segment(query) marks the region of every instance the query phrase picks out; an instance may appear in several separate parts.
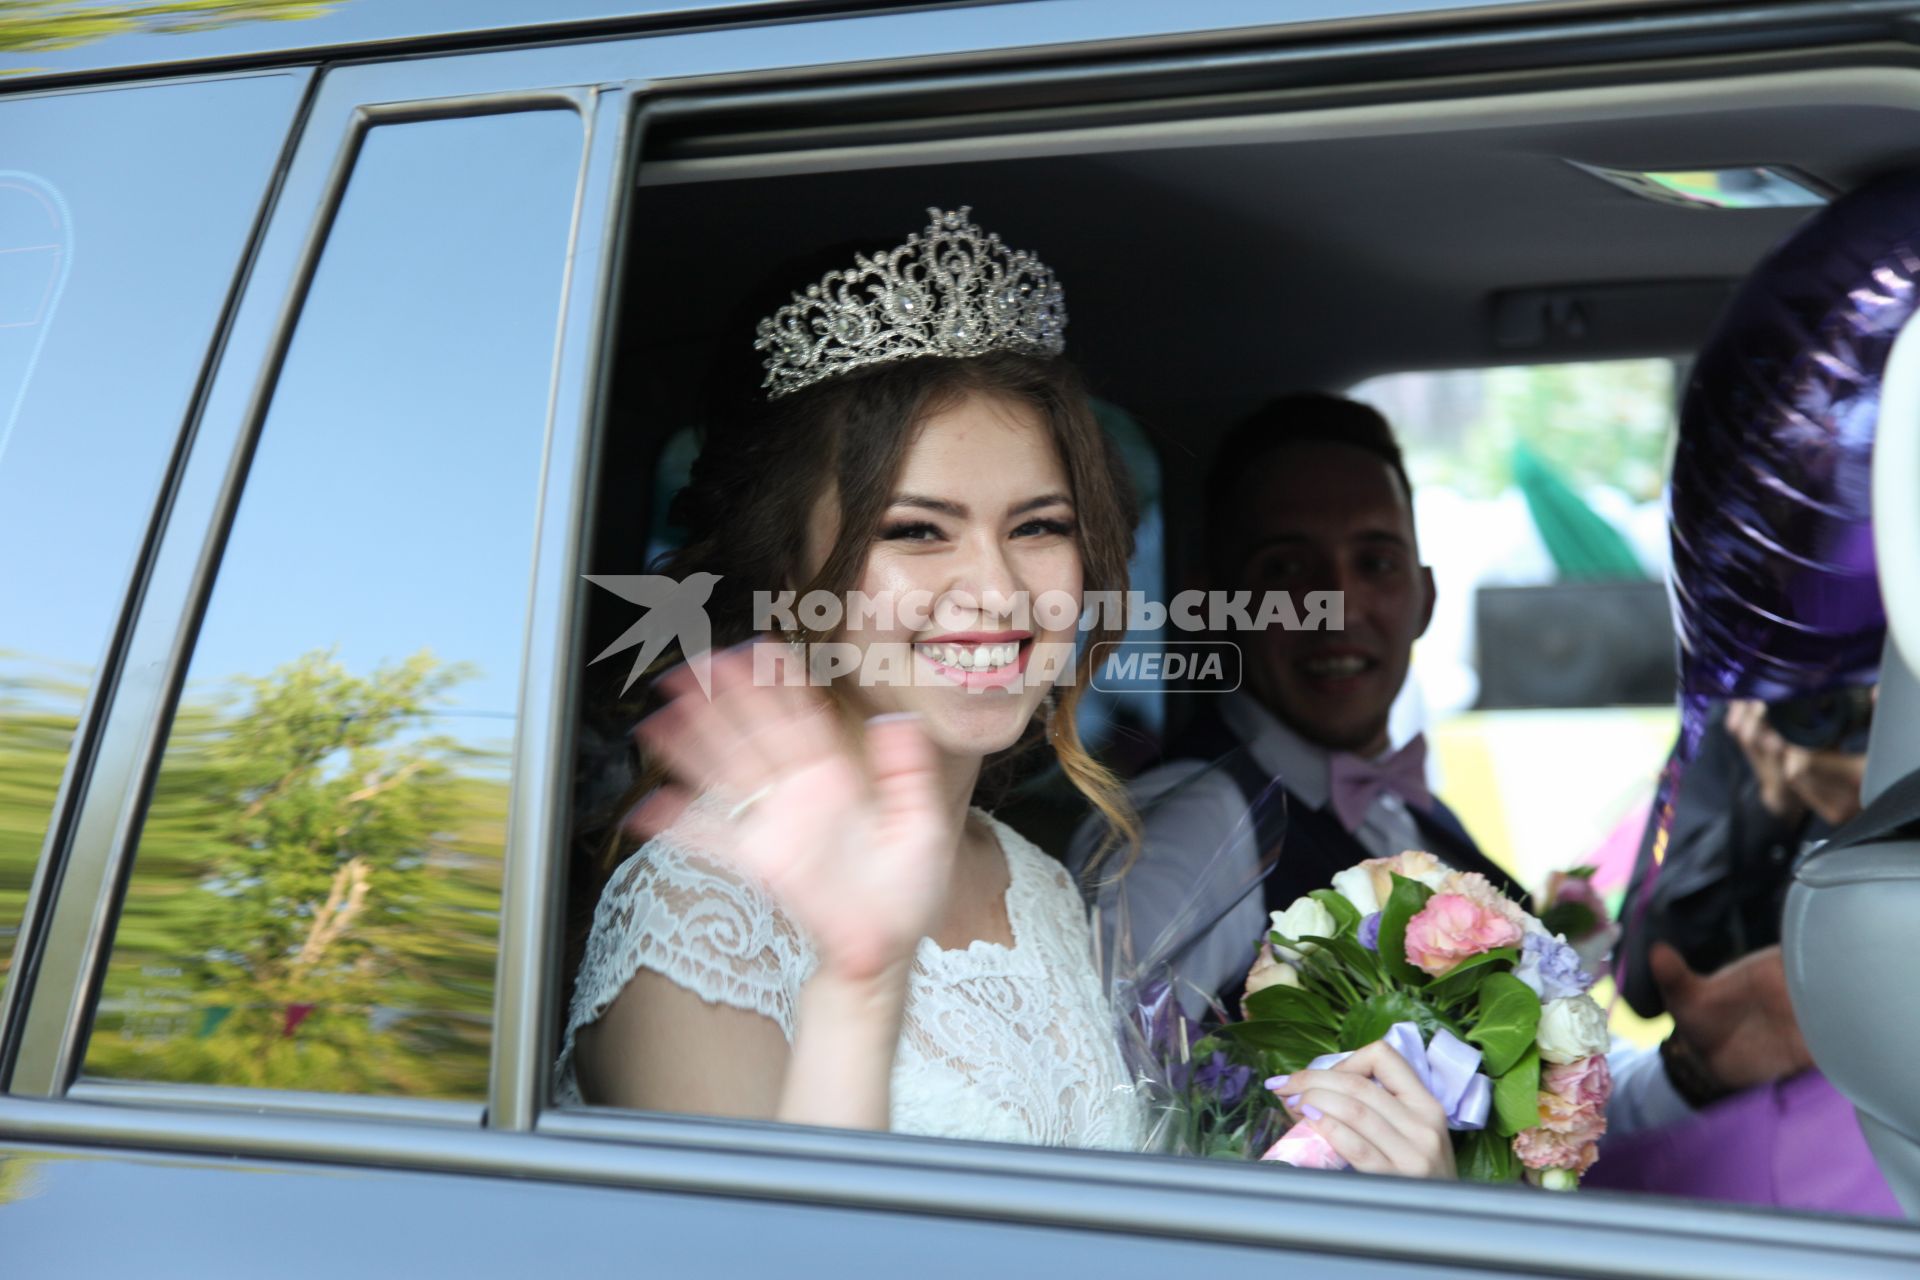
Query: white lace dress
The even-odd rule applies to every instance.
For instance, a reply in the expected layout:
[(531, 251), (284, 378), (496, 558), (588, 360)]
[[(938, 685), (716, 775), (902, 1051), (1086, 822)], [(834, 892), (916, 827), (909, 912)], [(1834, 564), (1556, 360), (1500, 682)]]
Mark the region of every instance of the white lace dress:
[[(1139, 1149), (1146, 1120), (1119, 1054), (1112, 1016), (1095, 968), (1082, 902), (1063, 868), (1002, 822), (976, 809), (997, 836), (1010, 872), (1005, 905), (1014, 945), (976, 941), (964, 950), (942, 950), (932, 938), (921, 939), (910, 976), (904, 1023), (891, 1079), (891, 1127), (895, 1132), (1052, 1145)], [(656, 971), (708, 1001), (758, 1013), (776, 1023), (791, 1043), (800, 989), (817, 965), (810, 942), (769, 897), (730, 869), (674, 841), (670, 833), (644, 846), (617, 869), (602, 895), (582, 962), (558, 1067), (560, 1102), (580, 1102), (572, 1055), (578, 1029), (598, 1019), (640, 967)]]

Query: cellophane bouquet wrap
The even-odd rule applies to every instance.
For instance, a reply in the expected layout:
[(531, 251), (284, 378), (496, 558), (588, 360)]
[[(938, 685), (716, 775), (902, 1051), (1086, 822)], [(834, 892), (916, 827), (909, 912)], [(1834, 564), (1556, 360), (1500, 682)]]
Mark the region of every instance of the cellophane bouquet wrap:
[[(1477, 873), (1452, 872), (1430, 854), (1416, 851), (1361, 863), (1272, 917), (1273, 927), (1249, 973), (1242, 1018), (1214, 1028), (1188, 1048), (1188, 1057), (1245, 1068), (1263, 1082), (1306, 1068), (1328, 1066), (1346, 1054), (1383, 1038), (1405, 1057), (1447, 1110), (1461, 1176), (1484, 1182), (1530, 1181), (1558, 1189), (1570, 1189), (1597, 1158), (1611, 1086), (1605, 1054), (1609, 1042), (1604, 1012), (1587, 992), (1592, 983), (1573, 948)], [(1338, 1167), (1341, 1162), (1314, 1130), (1310, 1113), (1259, 1155), (1311, 1167)], [(1249, 1090), (1237, 1113), (1220, 1117), (1239, 1128), (1250, 1156), (1273, 1128), (1282, 1098), (1263, 1087)]]

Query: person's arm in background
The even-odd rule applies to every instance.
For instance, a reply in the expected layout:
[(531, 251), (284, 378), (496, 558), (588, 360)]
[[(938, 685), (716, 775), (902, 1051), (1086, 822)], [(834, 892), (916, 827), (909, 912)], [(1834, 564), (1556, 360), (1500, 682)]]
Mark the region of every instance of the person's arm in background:
[[(1622, 996), (1643, 1017), (1656, 1017), (1667, 1009), (1648, 957), (1655, 941), (1673, 945), (1693, 968), (1707, 972), (1778, 940), (1777, 899), (1786, 881), (1806, 820), (1806, 805), (1786, 783), (1784, 744), (1757, 719), (1765, 713), (1759, 703), (1732, 703), (1709, 723), (1698, 753), (1682, 775), (1664, 861), (1657, 868), (1647, 851), (1660, 821), (1657, 813), (1650, 819), (1635, 872), (1622, 905), (1619, 977)], [(1650, 891), (1642, 889), (1648, 876), (1654, 877)]]

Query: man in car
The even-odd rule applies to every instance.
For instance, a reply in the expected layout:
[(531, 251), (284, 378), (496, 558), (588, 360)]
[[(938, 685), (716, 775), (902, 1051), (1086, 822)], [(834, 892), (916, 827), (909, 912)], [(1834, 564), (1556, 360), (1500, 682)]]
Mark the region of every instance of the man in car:
[[(1206, 541), (1208, 587), (1227, 591), (1344, 593), (1343, 626), (1320, 630), (1273, 628), (1240, 638), (1245, 680), (1241, 691), (1212, 698), (1131, 790), (1145, 823), (1141, 854), (1105, 899), (1107, 945), (1119, 964), (1165, 962), (1187, 1015), (1202, 1018), (1210, 997), (1233, 1011), (1272, 913), (1362, 860), (1423, 848), (1455, 869), (1480, 872), (1518, 901), (1526, 895), (1480, 851), (1457, 818), (1427, 789), (1423, 737), (1393, 744), (1389, 717), (1434, 606), (1434, 576), (1420, 561), (1409, 482), (1400, 450), (1386, 419), (1370, 407), (1333, 396), (1303, 393), (1274, 400), (1227, 434), (1209, 472)], [(1769, 1081), (1805, 1066), (1802, 1056), (1756, 1054), (1753, 1044), (1798, 1044), (1784, 987), (1764, 964), (1737, 964), (1703, 978), (1663, 956), (1658, 971), (1689, 1064), (1698, 1064), (1720, 1084), (1737, 1088)], [(1694, 1110), (1667, 1074), (1673, 1054), (1627, 1051), (1610, 1055), (1618, 1078), (1609, 1122), (1621, 1133), (1684, 1122)], [(1097, 823), (1088, 823), (1074, 845), (1082, 857), (1098, 842)], [(1278, 860), (1256, 888), (1263, 854)]]
[[(1207, 485), (1206, 586), (1217, 592), (1286, 593), (1298, 607), (1312, 592), (1339, 592), (1344, 603), (1338, 629), (1269, 628), (1232, 637), (1243, 653), (1243, 687), (1223, 696), (1202, 695), (1198, 712), (1131, 792), (1145, 815), (1144, 850), (1125, 878), (1127, 941), (1137, 960), (1166, 930), (1194, 935), (1175, 965), (1183, 1006), (1196, 1015), (1211, 993), (1233, 1008), (1268, 916), (1362, 860), (1423, 848), (1456, 869), (1478, 871), (1518, 899), (1525, 895), (1479, 849), (1453, 813), (1427, 790), (1424, 737), (1390, 743), (1389, 715), (1408, 673), (1413, 645), (1432, 619), (1434, 576), (1420, 561), (1408, 478), (1398, 445), (1385, 419), (1368, 405), (1328, 395), (1299, 393), (1273, 400), (1229, 432), (1213, 460)], [(1245, 894), (1262, 856), (1279, 850), (1278, 863), (1259, 888)], [(1086, 848), (1096, 833), (1084, 828), (1078, 847)], [(1191, 900), (1198, 913), (1177, 921)]]

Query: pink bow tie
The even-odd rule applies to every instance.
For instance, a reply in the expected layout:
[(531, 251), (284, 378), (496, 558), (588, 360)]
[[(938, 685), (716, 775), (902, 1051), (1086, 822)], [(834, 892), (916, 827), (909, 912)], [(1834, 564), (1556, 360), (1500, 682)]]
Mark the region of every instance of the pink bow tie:
[(1412, 806), (1422, 809), (1431, 808), (1432, 797), (1426, 783), (1425, 768), (1427, 746), (1423, 735), (1417, 735), (1400, 749), (1378, 761), (1369, 761), (1347, 752), (1333, 752), (1329, 760), (1330, 804), (1341, 823), (1351, 833), (1358, 832), (1370, 807), (1383, 792), (1393, 793)]

